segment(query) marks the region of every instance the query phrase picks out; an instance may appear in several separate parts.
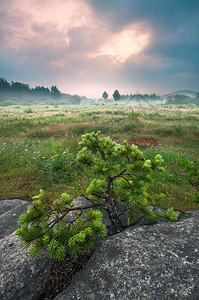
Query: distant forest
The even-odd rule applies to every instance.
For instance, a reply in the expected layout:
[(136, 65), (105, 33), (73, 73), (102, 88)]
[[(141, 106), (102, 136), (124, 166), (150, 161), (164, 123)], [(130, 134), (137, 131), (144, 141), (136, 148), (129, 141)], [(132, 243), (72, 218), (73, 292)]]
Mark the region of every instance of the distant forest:
[(21, 104), (53, 104), (51, 105), (58, 104), (80, 104), (81, 100), (81, 97), (77, 95), (73, 95), (65, 94), (60, 92), (56, 85), (54, 85), (50, 88), (42, 86), (37, 86), (34, 88), (32, 88), (27, 84), (19, 82), (13, 82), (9, 83), (6, 79), (0, 77), (0, 105), (3, 106)]
[(19, 82), (13, 82), (9, 83), (6, 79), (0, 77), (0, 106), (17, 105), (23, 105), (43, 104), (52, 105), (77, 104), (94, 104), (111, 103), (115, 102), (122, 103), (136, 102), (141, 103), (145, 102), (147, 103), (156, 102), (170, 104), (194, 104), (199, 105), (199, 93), (195, 93), (191, 98), (189, 95), (179, 94), (173, 94), (166, 96), (162, 97), (154, 93), (149, 95), (150, 94), (138, 94), (140, 93), (132, 94), (120, 95), (119, 91), (115, 90), (113, 94), (113, 99), (109, 99), (106, 91), (102, 94), (102, 98), (97, 100), (87, 98), (76, 95), (65, 94), (60, 92), (56, 85), (51, 86), (51, 88), (46, 87), (42, 86), (37, 86), (34, 88), (32, 88), (27, 84)]

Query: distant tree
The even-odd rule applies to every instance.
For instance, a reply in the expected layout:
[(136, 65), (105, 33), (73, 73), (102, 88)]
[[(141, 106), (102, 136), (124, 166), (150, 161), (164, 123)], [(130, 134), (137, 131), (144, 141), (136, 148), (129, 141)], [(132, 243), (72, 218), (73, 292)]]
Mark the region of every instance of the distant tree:
[(10, 85), (6, 79), (2, 78), (0, 78), (0, 92), (3, 92), (1, 91), (6, 92), (10, 89)]
[(192, 98), (186, 95), (181, 95), (177, 94), (173, 96), (168, 96), (167, 99), (167, 103), (170, 104), (188, 104), (193, 102)]
[(11, 87), (11, 91), (14, 97), (16, 97), (20, 99), (25, 95), (26, 96), (30, 91), (29, 85), (27, 84), (26, 84), (19, 82), (13, 82), (12, 80)]
[(161, 97), (160, 96), (155, 94), (155, 93), (150, 94), (152, 95), (148, 95), (149, 99), (152, 100), (161, 100)]
[(117, 101), (121, 98), (120, 94), (119, 94), (118, 90), (115, 90), (113, 96), (114, 100)]
[(53, 98), (60, 98), (61, 97), (61, 93), (56, 86), (52, 86), (51, 89), (51, 94)]
[(70, 97), (70, 100), (72, 104), (80, 104), (81, 100), (81, 97), (77, 95), (74, 95)]
[(10, 85), (7, 81), (6, 79), (2, 78), (0, 78), (0, 99), (4, 99), (7, 95), (8, 97), (8, 95), (10, 91)]
[(32, 92), (37, 95), (42, 96), (48, 96), (50, 95), (50, 91), (48, 87), (46, 88), (43, 86), (36, 86), (33, 90), (32, 88)]
[(198, 106), (199, 106), (199, 93), (197, 93), (194, 99), (194, 103)]
[(16, 92), (21, 92), (19, 93), (23, 92), (27, 92), (30, 91), (29, 86), (30, 85), (19, 82), (14, 82), (12, 81), (11, 85), (11, 89)]
[(108, 95), (106, 91), (104, 91), (104, 93), (102, 95), (103, 99), (107, 99), (108, 97)]

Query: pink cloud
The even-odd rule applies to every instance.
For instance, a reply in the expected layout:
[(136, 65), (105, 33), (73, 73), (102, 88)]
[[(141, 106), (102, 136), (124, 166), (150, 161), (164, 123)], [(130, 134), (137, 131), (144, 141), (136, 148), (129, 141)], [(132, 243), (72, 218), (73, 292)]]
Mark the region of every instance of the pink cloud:
[[(146, 24), (131, 24), (114, 32), (108, 19), (96, 14), (84, 0), (45, 0), (41, 1), (29, 0), (12, 0), (8, 2), (4, 2), (3, 8), (5, 13), (5, 25), (1, 28), (4, 35), (4, 43), (2, 47), (15, 50), (18, 56), (18, 62), (22, 67), (26, 66), (34, 73), (39, 72), (40, 76), (47, 77), (49, 82), (53, 81), (64, 91), (73, 93), (78, 87), (79, 93), (95, 96), (103, 87), (109, 90), (111, 86), (118, 84), (118, 80), (114, 78), (119, 72), (124, 62), (133, 55), (135, 60), (135, 56), (144, 50), (150, 40), (150, 31)], [(87, 86), (90, 85), (89, 92)]]
[(38, 50), (43, 51), (47, 49), (48, 54), (52, 50), (52, 57), (54, 54), (54, 59), (49, 58), (49, 63), (62, 60), (62, 66), (64, 60), (70, 59), (69, 54), (81, 53), (85, 56), (94, 58), (101, 55), (107, 55), (118, 58), (118, 61), (123, 62), (132, 54), (135, 54), (142, 50), (148, 42), (150, 36), (149, 32), (138, 24), (131, 25), (124, 29), (120, 32), (114, 33), (110, 30), (108, 21), (100, 18), (88, 5), (84, 0), (57, 0), (59, 1), (49, 0), (38, 1), (30, 0), (13, 0), (8, 3), (4, 2), (3, 8), (5, 13), (6, 25), (2, 25), (2, 31), (4, 35), (4, 47), (13, 48), (25, 52), (29, 55), (29, 51), (34, 56), (32, 49), (38, 54)]

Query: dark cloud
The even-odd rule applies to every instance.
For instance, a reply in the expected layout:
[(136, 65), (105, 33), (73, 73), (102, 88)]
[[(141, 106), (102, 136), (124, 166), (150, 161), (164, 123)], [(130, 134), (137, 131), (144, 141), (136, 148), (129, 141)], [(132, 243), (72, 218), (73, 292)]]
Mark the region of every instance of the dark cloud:
[(126, 24), (130, 22), (147, 21), (151, 22), (155, 25), (162, 25), (173, 28), (179, 21), (187, 20), (187, 18), (197, 17), (199, 8), (199, 2), (196, 0), (186, 1), (188, 0), (168, 0), (166, 1), (162, 0), (156, 1), (158, 0), (127, 0), (123, 1), (119, 0), (108, 0), (110, 1), (102, 0), (87, 0), (88, 3), (99, 13), (108, 18), (117, 26)]
[[(139, 22), (144, 22), (148, 24), (148, 26), (152, 27), (154, 31), (154, 35), (153, 42), (149, 50), (152, 52), (160, 52), (164, 55), (174, 57), (179, 57), (179, 55), (185, 58), (185, 54), (192, 57), (198, 53), (198, 49), (199, 43), (198, 39), (199, 35), (199, 0), (193, 0), (189, 1), (185, 0), (175, 0), (177, 1), (169, 0), (141, 0), (143, 1), (135, 0), (128, 0), (124, 1), (116, 0), (112, 0), (108, 1), (104, 0), (99, 1), (97, 0), (88, 0), (95, 10), (101, 13), (104, 18), (108, 17), (113, 29), (120, 30), (122, 26), (126, 26), (127, 24)], [(185, 49), (182, 51), (179, 49)]]
[(198, 87), (199, 73), (198, 69), (199, 61), (199, 10), (199, 0), (193, 0), (189, 1), (183, 0), (168, 0), (166, 1), (162, 0), (158, 1), (154, 0), (125, 0), (127, 1), (114, 0), (106, 1), (88, 0), (89, 4), (105, 18), (108, 18), (111, 25), (112, 30), (119, 30), (123, 27), (129, 24), (139, 22), (144, 22), (152, 29), (153, 33), (152, 41), (147, 48), (145, 52), (149, 56), (158, 58), (166, 63), (160, 68), (156, 68), (156, 64), (147, 66), (147, 64), (141, 65), (137, 65), (129, 61), (121, 67), (121, 77), (127, 80), (131, 78), (133, 82), (142, 81), (144, 84), (156, 86), (160, 85), (166, 88), (175, 88), (173, 84), (181, 88), (188, 86), (197, 89)]

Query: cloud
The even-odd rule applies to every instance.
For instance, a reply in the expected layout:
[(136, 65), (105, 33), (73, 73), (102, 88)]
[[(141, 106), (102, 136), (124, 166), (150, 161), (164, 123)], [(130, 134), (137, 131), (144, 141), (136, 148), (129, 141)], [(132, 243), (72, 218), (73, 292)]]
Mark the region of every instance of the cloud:
[[(150, 48), (146, 49), (152, 53), (159, 53), (163, 56), (176, 57), (182, 56), (184, 60), (185, 58), (184, 54), (193, 56), (193, 51), (196, 55), (198, 48), (199, 24), (199, 20), (198, 16), (199, 12), (199, 4), (198, 0), (187, 1), (185, 0), (178, 1), (168, 0), (167, 1), (145, 0), (140, 1), (136, 0), (127, 0), (123, 2), (119, 0), (113, 0), (107, 1), (103, 0), (99, 1), (95, 0), (87, 0), (93, 8), (104, 17), (109, 19), (110, 26), (116, 31), (121, 30), (121, 28), (129, 25), (143, 22), (149, 26), (153, 32), (152, 40)], [(182, 48), (186, 50), (180, 52)]]
[(142, 51), (146, 47), (149, 42), (150, 36), (150, 34), (143, 24), (134, 24), (125, 28), (120, 32), (112, 34), (110, 36), (109, 40), (101, 46), (98, 53), (94, 54), (93, 53), (93, 57), (100, 55), (108, 55), (112, 57), (117, 62), (125, 62), (130, 56), (138, 53)]
[[(196, 79), (199, 74), (198, 68), (199, 58), (199, 21), (198, 17), (199, 9), (199, 2), (194, 0), (190, 1), (182, 0), (178, 1), (134, 0), (107, 0), (25, 0), (1, 0), (0, 21), (0, 75), (10, 80), (28, 81), (33, 84), (44, 84), (48, 85), (55, 84), (65, 92), (76, 93), (85, 93), (89, 95), (101, 95), (100, 89), (116, 88), (130, 92), (134, 92), (137, 87), (144, 92), (148, 90), (155, 91), (172, 88), (175, 83), (177, 88), (186, 87), (196, 87)], [(191, 74), (186, 76), (181, 74)]]

